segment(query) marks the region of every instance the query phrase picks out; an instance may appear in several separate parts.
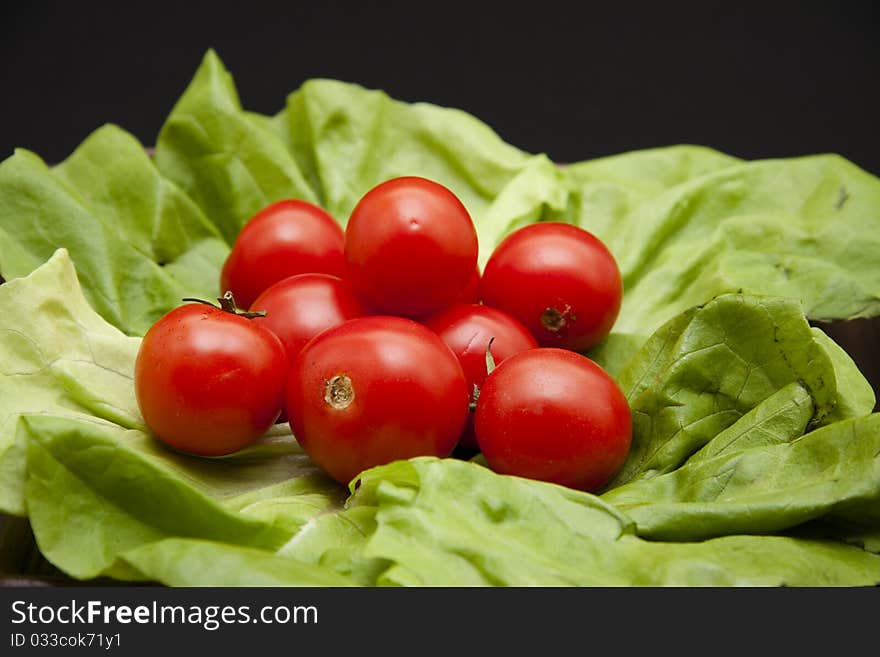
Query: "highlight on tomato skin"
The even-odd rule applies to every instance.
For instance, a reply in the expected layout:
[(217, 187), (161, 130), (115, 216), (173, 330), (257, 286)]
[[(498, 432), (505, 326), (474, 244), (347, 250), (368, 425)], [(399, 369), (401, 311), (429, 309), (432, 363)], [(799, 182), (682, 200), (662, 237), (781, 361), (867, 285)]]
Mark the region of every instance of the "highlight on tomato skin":
[(271, 427), (281, 412), (287, 369), (287, 358), (281, 341), (272, 332), (243, 316), (201, 303), (188, 303), (166, 313), (145, 334), (136, 357), (134, 376), (135, 395), (142, 416), (156, 438), (176, 450), (200, 456), (220, 456), (233, 453), (253, 443)]
[[(477, 396), (487, 376), (487, 350), (491, 342), (491, 355), (496, 364), (521, 351), (538, 347), (535, 338), (518, 320), (501, 310), (480, 304), (462, 303), (453, 306), (425, 320), (425, 325), (439, 335), (457, 356), (463, 367), (472, 396)], [(478, 446), (473, 428), (473, 415), (471, 412), (458, 446), (466, 450), (476, 450)]]
[(497, 472), (550, 482), (589, 492), (598, 492), (621, 469), (629, 453), (632, 437), (632, 417), (626, 398), (613, 378), (597, 364), (585, 356), (569, 350), (554, 348), (538, 348), (514, 354), (498, 365), (486, 379), (476, 404), (475, 431), (479, 447), (489, 467)]
[(484, 303), (502, 309), (520, 320), (532, 333), (542, 347), (555, 347), (584, 352), (598, 344), (612, 329), (620, 310), (623, 293), (622, 277), (614, 257), (602, 241), (588, 231), (574, 225), (558, 222), (540, 222), (520, 228), (506, 236), (492, 252), (483, 271), (481, 290)]
[(410, 319), (394, 316), (369, 316), (350, 320), (320, 333), (301, 350), (289, 371), (286, 394), (286, 408), (291, 428), (301, 446), (314, 462), (340, 483), (348, 484), (363, 470), (396, 460), (420, 456), (446, 457), (451, 454), (460, 436), (469, 412), (469, 393), (463, 369), (454, 354), (432, 330)]
[(371, 312), (420, 319), (456, 302), (473, 278), (478, 259), (478, 241), (476, 229), (466, 208), (453, 192), (439, 183), (416, 176), (404, 176), (385, 181), (369, 190), (358, 202), (351, 213), (345, 231), (346, 278), (351, 281), (356, 294)]
[(236, 238), (220, 272), (220, 292), (232, 291), (241, 307), (250, 307), (256, 298), (271, 285), (290, 276), (305, 273), (324, 273), (341, 277), (345, 270), (344, 251), (344, 232), (340, 224), (325, 210), (304, 200), (284, 199), (268, 205), (255, 214), (243, 227)]

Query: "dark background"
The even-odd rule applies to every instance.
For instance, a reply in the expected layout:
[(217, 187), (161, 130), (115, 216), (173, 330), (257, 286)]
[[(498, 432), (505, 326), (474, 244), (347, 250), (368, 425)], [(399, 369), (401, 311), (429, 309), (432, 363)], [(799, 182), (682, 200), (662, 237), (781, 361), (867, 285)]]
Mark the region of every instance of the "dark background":
[(880, 176), (880, 23), (875, 3), (716, 2), (672, 3), (589, 2), (465, 3), (450, 2), (174, 3), (3, 3), (0, 15), (0, 160), (22, 145), (52, 162), (65, 158), (87, 134), (104, 122), (118, 123), (149, 145), (208, 48), (214, 47), (234, 76), (245, 108), (270, 114), (281, 109), (286, 95), (310, 77), (331, 77), (382, 89), (400, 100), (425, 101), (461, 108), (484, 120), (509, 142), (530, 152), (545, 152), (558, 161), (576, 161), (633, 149), (680, 143), (704, 144), (747, 159), (836, 152)]

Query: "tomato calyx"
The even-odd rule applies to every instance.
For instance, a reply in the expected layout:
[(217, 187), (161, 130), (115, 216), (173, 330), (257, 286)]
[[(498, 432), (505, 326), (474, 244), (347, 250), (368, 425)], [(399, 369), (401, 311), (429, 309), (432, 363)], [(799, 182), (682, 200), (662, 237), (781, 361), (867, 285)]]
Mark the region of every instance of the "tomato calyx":
[(182, 299), (182, 301), (199, 303), (220, 309), (226, 312), (249, 319), (260, 317), (266, 317), (267, 311), (251, 311), (242, 309), (238, 307), (235, 301), (233, 293), (228, 289), (222, 297), (217, 297), (218, 304), (202, 299), (187, 297)]
[(487, 377), (496, 368), (496, 364), (493, 356), (491, 352), (491, 348), (495, 338), (493, 335), (488, 341), (486, 349), (486, 359)]
[(343, 410), (349, 406), (354, 401), (355, 393), (350, 377), (344, 374), (338, 374), (325, 381), (325, 390), (324, 399), (326, 403), (336, 410)]
[(553, 332), (559, 332), (566, 328), (569, 322), (574, 322), (577, 318), (571, 311), (571, 307), (567, 305), (562, 311), (554, 307), (549, 307), (545, 309), (540, 318), (541, 325), (546, 329)]
[[(491, 352), (491, 346), (495, 339), (494, 335), (488, 341), (486, 349), (486, 364), (487, 376), (492, 373), (496, 366), (494, 358)], [(471, 395), (471, 400), (469, 404), (469, 410), (474, 413), (480, 394), (480, 388), (477, 384), (473, 384), (473, 389)]]

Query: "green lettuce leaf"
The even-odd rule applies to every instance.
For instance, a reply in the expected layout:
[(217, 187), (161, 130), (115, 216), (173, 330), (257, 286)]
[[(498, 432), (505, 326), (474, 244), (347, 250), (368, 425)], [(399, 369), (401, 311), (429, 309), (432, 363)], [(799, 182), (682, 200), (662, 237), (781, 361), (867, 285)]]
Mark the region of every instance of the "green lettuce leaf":
[(30, 274), (59, 248), (65, 248), (75, 263), (87, 299), (103, 318), (130, 335), (142, 335), (157, 318), (180, 303), (182, 296), (209, 298), (217, 296), (220, 266), (228, 251), (217, 229), (185, 194), (158, 173), (143, 148), (132, 136), (113, 126), (106, 126), (93, 133), (63, 164), (51, 169), (36, 154), (20, 149), (0, 165), (0, 271), (6, 280)]
[(630, 220), (628, 216), (644, 204), (649, 204), (665, 192), (689, 181), (743, 163), (738, 159), (706, 147), (688, 145), (678, 145), (629, 152), (566, 165), (564, 171), (568, 185), (573, 190), (567, 216), (558, 216), (559, 220), (569, 220), (582, 225), (605, 241), (614, 252), (626, 249), (626, 243), (614, 243), (615, 239)]
[(272, 118), (243, 110), (230, 74), (213, 51), (208, 52), (192, 81), (161, 130), (155, 151), (158, 170), (186, 191), (220, 227), (230, 243), (245, 222), (264, 205), (282, 198), (299, 198), (320, 204), (344, 225), (356, 202), (372, 187), (389, 178), (402, 175), (418, 175), (438, 181), (454, 191), (475, 219), (481, 246), (480, 261), (485, 262), (495, 244), (513, 228), (564, 210), (569, 198), (562, 172), (544, 155), (531, 156), (502, 141), (488, 126), (462, 111), (423, 103), (409, 104), (389, 98), (384, 92), (324, 78), (308, 81), (288, 96), (285, 108)]
[(152, 437), (139, 414), (132, 379), (139, 338), (129, 337), (103, 320), (86, 302), (69, 255), (62, 248), (31, 274), (0, 285), (0, 450), (0, 501), (4, 512), (29, 516), (42, 553), (59, 568), (76, 577), (93, 577), (103, 573), (121, 575), (113, 570), (117, 557), (126, 550), (158, 540), (182, 536), (276, 550), (314, 516), (340, 507), (348, 492), (318, 469), (294, 440), (287, 425), (276, 425), (256, 445), (226, 458), (204, 459), (173, 452)]
[(619, 262), (626, 292), (616, 330), (647, 334), (679, 312), (728, 292), (787, 297), (800, 301), (810, 319), (847, 319), (880, 314), (880, 270), (875, 259), (880, 247), (878, 206), (880, 202), (880, 180), (837, 155), (823, 155), (742, 163), (705, 149), (675, 147), (623, 155), (574, 167), (575, 222), (603, 238)]
[(234, 586), (265, 587), (270, 586), (345, 587), (352, 586), (353, 582), (330, 569), (288, 558), (279, 558), (270, 551), (199, 539), (169, 538), (140, 546), (126, 552), (120, 558), (124, 563), (133, 568), (144, 578), (170, 586)]
[(874, 390), (851, 357), (842, 348), (820, 329), (812, 326), (814, 340), (825, 352), (833, 364), (838, 392), (838, 403), (825, 418), (826, 422), (853, 417), (858, 417), (871, 413), (876, 403), (876, 396)]
[[(627, 461), (609, 487), (615, 487), (635, 478), (653, 476), (675, 470), (707, 442), (777, 391), (791, 383), (801, 383), (809, 392), (813, 405), (812, 424), (822, 424), (845, 415), (847, 405), (842, 403), (834, 364), (825, 347), (817, 342), (796, 301), (782, 298), (723, 295), (698, 308), (693, 308), (672, 319), (653, 335), (619, 375), (619, 382), (629, 401), (633, 416), (633, 441)], [(871, 412), (854, 401), (853, 411)]]
[[(604, 494), (602, 498), (624, 512), (636, 522), (639, 535), (657, 540), (690, 541), (731, 534), (760, 534), (778, 532), (825, 515), (857, 517), (862, 524), (880, 527), (880, 414), (837, 422), (802, 435), (804, 415), (800, 406), (806, 401), (802, 398), (769, 399), (760, 411), (744, 418), (705, 446), (714, 456), (694, 457), (673, 472), (621, 486)], [(728, 435), (735, 428), (736, 436)]]
[(288, 533), (269, 523), (227, 510), (167, 470), (144, 458), (127, 444), (125, 431), (90, 422), (44, 416), (26, 416), (21, 426), (27, 438), (27, 478), (25, 488), (30, 521), (41, 552), (58, 567), (75, 577), (94, 577), (106, 571), (120, 553), (137, 546), (170, 537), (195, 537), (265, 548), (279, 548), (289, 537)]
[(462, 111), (423, 103), (409, 104), (391, 99), (383, 92), (333, 80), (309, 80), (288, 97), (285, 109), (273, 118), (275, 131), (313, 181), (322, 203), (335, 217), (347, 218), (359, 198), (378, 182), (397, 176), (417, 174), (432, 178), (456, 190), (465, 206), (473, 213), (481, 214), (529, 161), (529, 155), (503, 142), (488, 126)]
[(280, 556), (292, 558), (332, 570), (363, 586), (374, 586), (380, 576), (391, 564), (387, 559), (370, 557), (364, 553), (364, 546), (376, 528), (377, 507), (361, 503), (334, 513), (315, 516), (284, 546), (276, 553)]
[[(114, 126), (101, 127), (56, 168), (23, 149), (0, 164), (0, 273), (10, 281), (0, 287), (0, 511), (29, 516), (39, 547), (51, 562), (75, 578), (102, 576), (179, 585), (858, 585), (880, 584), (877, 443), (874, 392), (846, 352), (807, 320), (880, 315), (880, 181), (834, 155), (748, 163), (707, 148), (681, 145), (562, 165), (508, 145), (484, 123), (456, 109), (396, 101), (380, 91), (331, 80), (307, 80), (274, 117), (248, 112), (217, 54), (210, 50), (157, 137), (155, 161), (131, 135)], [(421, 175), (444, 183), (464, 201), (479, 231), (481, 264), (505, 235), (525, 223), (550, 220), (577, 223), (605, 239), (620, 264), (625, 284), (624, 304), (613, 334), (588, 354), (619, 379), (634, 412), (634, 449), (619, 476), (601, 497), (491, 472), (486, 467), (453, 459), (414, 459), (369, 470), (350, 491), (325, 476), (305, 455), (286, 425), (278, 425), (252, 447), (225, 458), (204, 459), (173, 452), (152, 438), (138, 411), (131, 378), (140, 335), (184, 296), (213, 297), (228, 248), (250, 216), (270, 201), (293, 197), (320, 203), (343, 224), (355, 203), (371, 186), (396, 175)]]
[(139, 344), (139, 339), (126, 336), (95, 313), (78, 287), (76, 272), (65, 250), (59, 250), (42, 266), (26, 277), (14, 279), (0, 286), (0, 446), (0, 510), (18, 515), (26, 514), (24, 495), (25, 446), (16, 434), (21, 415), (43, 413), (107, 423), (130, 429), (145, 429), (133, 393), (133, 365)]
[(306, 181), (296, 161), (279, 140), (261, 124), (250, 119), (241, 106), (232, 78), (213, 51), (209, 51), (191, 82), (163, 125), (156, 143), (155, 159), (158, 169), (192, 198), (219, 229), (227, 243), (231, 245), (244, 223), (261, 208), (283, 198), (298, 198), (317, 203), (318, 198)]
[(880, 557), (838, 542), (776, 536), (732, 535), (701, 542), (652, 542), (636, 537), (632, 520), (598, 497), (554, 485), (495, 474), (481, 466), (464, 461), (419, 458), (370, 470), (363, 474), (351, 504), (376, 506), (376, 529), (360, 548), (365, 556), (388, 561), (391, 565), (379, 574), (377, 584), (429, 586), (725, 586), (729, 585), (762, 586), (866, 586), (880, 582)]
[(0, 167), (0, 270), (7, 279), (30, 272), (60, 246), (68, 248), (81, 275), (88, 299), (106, 319), (130, 334), (142, 334), (149, 323), (183, 296), (215, 296), (219, 266), (242, 225), (261, 207), (285, 197), (320, 203), (344, 225), (354, 204), (372, 186), (394, 175), (422, 175), (451, 188), (471, 211), (480, 239), (480, 262), (484, 264), (497, 243), (512, 230), (531, 221), (554, 220), (576, 223), (596, 233), (608, 244), (621, 266), (626, 292), (616, 332), (646, 336), (683, 310), (730, 291), (799, 299), (810, 319), (843, 319), (880, 313), (880, 276), (876, 264), (880, 180), (831, 154), (748, 163), (704, 147), (684, 145), (633, 152), (559, 167), (542, 154), (528, 154), (508, 144), (481, 121), (457, 109), (394, 100), (382, 92), (333, 80), (311, 79), (287, 96), (285, 108), (272, 117), (244, 110), (230, 73), (210, 50), (158, 134), (154, 169), (137, 142), (111, 127), (100, 130), (53, 176), (34, 155), (21, 150)]

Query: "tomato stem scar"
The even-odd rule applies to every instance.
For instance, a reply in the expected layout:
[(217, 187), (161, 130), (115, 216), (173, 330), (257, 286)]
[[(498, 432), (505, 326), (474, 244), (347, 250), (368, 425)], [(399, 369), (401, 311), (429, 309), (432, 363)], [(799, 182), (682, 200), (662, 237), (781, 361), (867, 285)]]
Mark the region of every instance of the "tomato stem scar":
[(344, 374), (339, 374), (334, 376), (325, 382), (325, 390), (324, 399), (326, 403), (335, 409), (342, 410), (348, 407), (353, 402), (355, 395), (353, 386), (350, 378)]
[(571, 312), (570, 306), (566, 305), (565, 309), (561, 311), (554, 307), (549, 307), (545, 309), (540, 318), (541, 325), (548, 330), (555, 332), (560, 331), (567, 326), (569, 320), (573, 321), (577, 318)]

